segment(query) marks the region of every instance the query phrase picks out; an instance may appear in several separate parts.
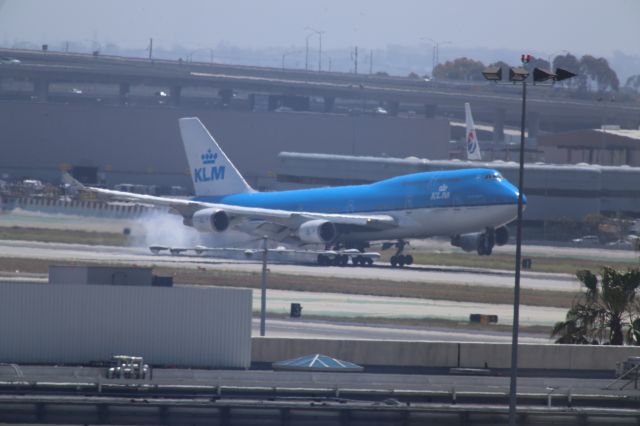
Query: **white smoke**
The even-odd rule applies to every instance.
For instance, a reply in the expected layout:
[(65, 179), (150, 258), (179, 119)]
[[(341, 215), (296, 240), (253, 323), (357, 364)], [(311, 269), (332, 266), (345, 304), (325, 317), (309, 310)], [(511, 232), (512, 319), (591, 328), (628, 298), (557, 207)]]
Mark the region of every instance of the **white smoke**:
[(209, 247), (218, 247), (255, 248), (258, 244), (255, 238), (242, 233), (231, 231), (226, 231), (222, 233), (200, 232), (190, 227), (183, 225), (181, 216), (159, 211), (152, 211), (138, 218), (132, 225), (130, 243), (134, 246), (147, 248), (154, 245), (170, 247), (193, 248), (198, 245)]

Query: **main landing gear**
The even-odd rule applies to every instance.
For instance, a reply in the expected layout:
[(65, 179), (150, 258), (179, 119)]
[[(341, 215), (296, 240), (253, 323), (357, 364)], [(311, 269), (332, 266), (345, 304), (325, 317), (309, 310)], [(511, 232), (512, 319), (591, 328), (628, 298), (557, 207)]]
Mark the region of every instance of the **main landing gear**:
[(371, 252), (365, 252), (364, 247), (344, 249), (337, 245), (332, 251), (327, 246), (324, 252), (318, 254), (317, 259), (317, 264), (321, 266), (369, 266), (373, 265), (374, 261), (380, 257), (379, 253)]
[(402, 253), (407, 244), (404, 240), (399, 240), (396, 244), (397, 250), (395, 254), (390, 258), (390, 263), (392, 267), (401, 267), (408, 266), (413, 264), (413, 257), (410, 255), (403, 255)]

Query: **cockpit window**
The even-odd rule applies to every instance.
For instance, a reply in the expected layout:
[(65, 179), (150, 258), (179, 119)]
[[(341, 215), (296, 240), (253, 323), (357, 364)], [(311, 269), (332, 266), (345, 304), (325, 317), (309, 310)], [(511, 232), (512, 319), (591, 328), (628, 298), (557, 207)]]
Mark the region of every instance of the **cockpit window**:
[(489, 180), (497, 180), (499, 181), (503, 179), (503, 176), (498, 172), (493, 172), (495, 173), (488, 174), (484, 176), (484, 179)]

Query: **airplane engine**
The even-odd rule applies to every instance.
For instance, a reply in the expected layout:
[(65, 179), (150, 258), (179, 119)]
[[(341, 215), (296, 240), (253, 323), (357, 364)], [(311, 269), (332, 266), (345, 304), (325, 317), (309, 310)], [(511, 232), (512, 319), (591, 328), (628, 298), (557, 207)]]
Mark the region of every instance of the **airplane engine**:
[(331, 222), (324, 220), (318, 219), (316, 220), (311, 220), (304, 223), (298, 228), (297, 233), (298, 238), (305, 243), (320, 243), (325, 244), (333, 242), (337, 236), (337, 230), (335, 225)]
[(507, 228), (503, 226), (501, 227), (496, 229), (495, 232), (495, 244), (499, 246), (503, 246), (504, 245), (508, 242), (509, 238), (509, 233)]
[(223, 232), (228, 228), (230, 220), (226, 212), (222, 210), (211, 208), (196, 211), (194, 214), (191, 221), (191, 226), (201, 232)]
[(451, 243), (454, 246), (462, 248), (466, 252), (476, 251), (478, 248), (483, 233), (473, 233), (469, 234), (458, 235), (452, 238)]
[(451, 243), (454, 246), (461, 247), (465, 252), (477, 251), (478, 255), (490, 255), (495, 245), (501, 246), (507, 243), (509, 236), (508, 229), (505, 227), (501, 227), (495, 230), (489, 228), (484, 232), (472, 233), (468, 234), (458, 235), (452, 238)]

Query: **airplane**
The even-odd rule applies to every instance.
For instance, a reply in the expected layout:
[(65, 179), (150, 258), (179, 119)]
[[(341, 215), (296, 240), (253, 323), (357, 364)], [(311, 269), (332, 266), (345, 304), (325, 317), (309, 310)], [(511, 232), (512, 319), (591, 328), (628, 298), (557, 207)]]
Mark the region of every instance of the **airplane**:
[[(476, 251), (480, 255), (489, 255), (495, 245), (505, 245), (508, 240), (507, 224), (517, 216), (518, 190), (495, 170), (483, 168), (415, 173), (388, 179), (369, 184), (257, 193), (245, 180), (198, 118), (179, 118), (179, 125), (196, 195), (190, 199), (162, 197), (84, 186), (66, 173), (63, 177), (64, 181), (80, 190), (93, 192), (99, 198), (124, 200), (166, 207), (183, 216), (183, 224), (204, 233), (221, 233), (231, 229), (285, 243), (292, 243), (298, 246), (323, 245), (326, 250), (356, 249), (363, 253), (370, 243), (394, 241), (398, 251), (389, 259), (395, 268), (413, 264), (413, 256), (403, 254), (406, 240), (442, 236), (451, 237), (452, 244), (466, 251)], [(358, 258), (341, 254), (330, 258), (318, 254), (318, 265), (344, 265), (348, 259)], [(373, 262), (361, 262), (362, 267)]]
[(465, 103), (465, 111), (466, 133), (466, 140), (467, 160), (481, 160), (481, 153), (479, 145), (476, 131), (469, 103)]

